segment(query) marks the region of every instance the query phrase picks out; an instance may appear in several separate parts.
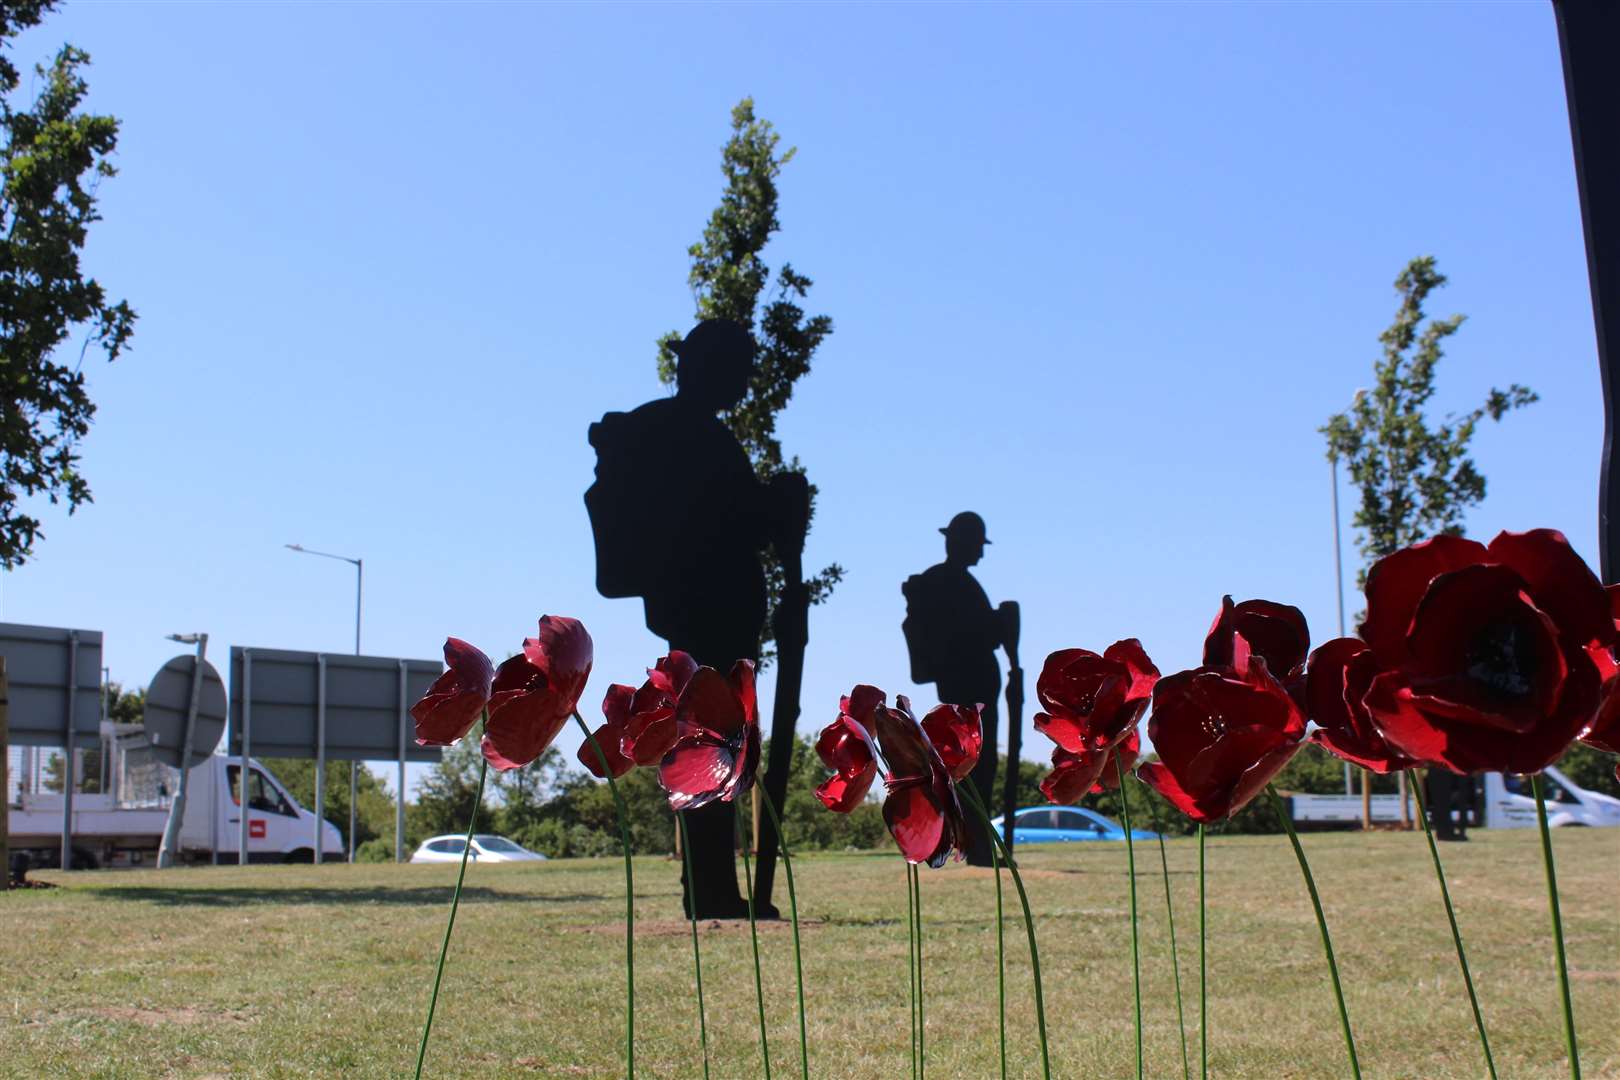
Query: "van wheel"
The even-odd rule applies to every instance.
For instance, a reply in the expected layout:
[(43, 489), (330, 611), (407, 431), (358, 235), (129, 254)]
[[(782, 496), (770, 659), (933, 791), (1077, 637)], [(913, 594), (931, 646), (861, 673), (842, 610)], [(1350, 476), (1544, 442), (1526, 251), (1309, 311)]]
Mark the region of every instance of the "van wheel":
[(301, 848), (288, 853), (284, 858), (284, 862), (291, 864), (313, 864), (314, 860), (314, 854), (312, 849), (306, 848)]

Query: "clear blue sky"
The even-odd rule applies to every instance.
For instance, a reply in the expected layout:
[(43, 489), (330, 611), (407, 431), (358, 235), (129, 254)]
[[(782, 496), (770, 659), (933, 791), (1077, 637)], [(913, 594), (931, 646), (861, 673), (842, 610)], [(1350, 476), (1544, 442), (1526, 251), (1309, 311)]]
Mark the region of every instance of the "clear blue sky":
[[(82, 452), (96, 501), (71, 518), (49, 508), (38, 559), (3, 580), (4, 620), (103, 629), (114, 679), (142, 685), (176, 649), (164, 633), (207, 630), (221, 659), (229, 645), (352, 649), (352, 571), (283, 550), (288, 541), (366, 559), (365, 651), (431, 658), (449, 633), (505, 656), (546, 612), (581, 616), (598, 645), (591, 711), (610, 681), (634, 681), (663, 648), (642, 626), (639, 602), (597, 597), (582, 493), (593, 477), (588, 423), (657, 395), (653, 339), (692, 318), (685, 252), (717, 199), (729, 108), (748, 93), (799, 154), (781, 179), (783, 229), (767, 253), (815, 279), (809, 309), (837, 322), (780, 425), (823, 493), (806, 560), (845, 564), (849, 579), (813, 616), (801, 731), (818, 729), (857, 680), (931, 697), (908, 686), (899, 582), (942, 556), (938, 527), (964, 507), (983, 512), (995, 543), (978, 574), (993, 600), (1021, 600), (1029, 687), (1047, 651), (1138, 636), (1165, 672), (1191, 665), (1223, 592), (1298, 603), (1320, 643), (1335, 632), (1329, 475), (1317, 426), (1367, 381), (1403, 263), (1433, 253), (1452, 280), (1432, 310), (1470, 315), (1442, 369), (1441, 408), (1471, 407), (1491, 385), (1528, 381), (1543, 399), (1475, 441), (1491, 489), (1470, 530), (1559, 526), (1593, 560), (1601, 397), (1555, 28), (1549, 5), (715, 6), (71, 4), (16, 45), (30, 64), (68, 39), (92, 52), (92, 105), (123, 118), (118, 178), (106, 183), (86, 265), (141, 313), (132, 351), (114, 365), (88, 363), (99, 416)], [(1049, 749), (1026, 731), (1028, 757)]]

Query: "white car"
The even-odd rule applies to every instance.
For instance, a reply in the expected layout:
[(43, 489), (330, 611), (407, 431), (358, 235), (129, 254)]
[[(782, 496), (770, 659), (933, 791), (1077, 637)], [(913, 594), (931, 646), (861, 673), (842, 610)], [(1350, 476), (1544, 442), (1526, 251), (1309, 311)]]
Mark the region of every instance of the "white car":
[[(469, 861), (501, 862), (546, 861), (545, 855), (530, 851), (503, 837), (489, 834), (475, 834), (472, 839), (472, 846), (468, 855)], [(465, 835), (442, 835), (425, 840), (411, 857), (411, 863), (461, 862), (466, 841)]]

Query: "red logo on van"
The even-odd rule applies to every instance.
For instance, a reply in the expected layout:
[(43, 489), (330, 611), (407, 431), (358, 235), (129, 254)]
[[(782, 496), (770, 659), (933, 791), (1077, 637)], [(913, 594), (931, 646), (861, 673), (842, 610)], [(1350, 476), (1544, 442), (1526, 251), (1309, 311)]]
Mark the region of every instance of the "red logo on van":
[(249, 837), (252, 839), (262, 839), (266, 838), (267, 832), (267, 821), (250, 819), (249, 822)]

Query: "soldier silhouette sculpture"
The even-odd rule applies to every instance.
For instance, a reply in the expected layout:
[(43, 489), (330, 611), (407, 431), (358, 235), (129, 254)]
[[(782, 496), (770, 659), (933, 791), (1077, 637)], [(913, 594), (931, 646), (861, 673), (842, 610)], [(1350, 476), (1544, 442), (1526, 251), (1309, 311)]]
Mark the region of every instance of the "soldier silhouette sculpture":
[[(585, 495), (596, 543), (598, 591), (605, 597), (642, 597), (648, 629), (701, 663), (726, 672), (737, 659), (758, 660), (768, 597), (760, 553), (769, 544), (800, 551), (806, 514), (798, 505), (809, 497), (802, 477), (789, 476), (767, 485), (759, 480), (741, 444), (718, 416), (744, 399), (754, 367), (755, 343), (745, 327), (727, 320), (706, 320), (672, 346), (678, 358), (676, 394), (623, 413), (609, 413), (590, 428), (589, 440), (598, 453), (597, 480)], [(734, 855), (736, 808), (727, 801), (685, 813), (693, 877), (692, 892), (697, 918), (746, 918), (747, 907), (738, 889)], [(774, 911), (761, 903), (761, 914), (774, 917)]]
[[(984, 519), (970, 511), (957, 514), (940, 532), (945, 536), (946, 560), (906, 580), (901, 589), (907, 601), (907, 614), (903, 625), (911, 660), (913, 682), (935, 684), (940, 702), (982, 706), (984, 749), (969, 779), (987, 806), (993, 805), (993, 787), (997, 763), (998, 703), (1001, 681), (996, 649), (1006, 647), (1015, 672), (1017, 607), (1009, 601), (994, 609), (983, 589), (968, 570), (982, 559), (988, 541)], [(974, 865), (991, 866), (991, 840), (981, 827), (972, 827), (966, 858)]]

